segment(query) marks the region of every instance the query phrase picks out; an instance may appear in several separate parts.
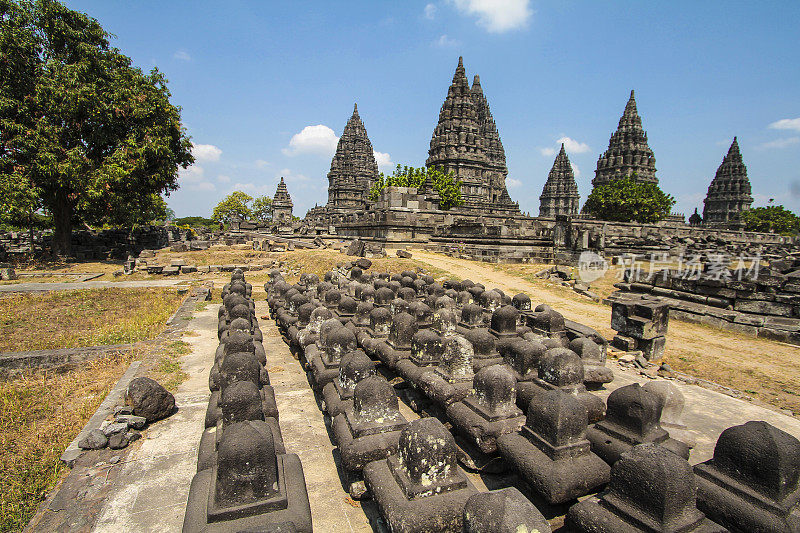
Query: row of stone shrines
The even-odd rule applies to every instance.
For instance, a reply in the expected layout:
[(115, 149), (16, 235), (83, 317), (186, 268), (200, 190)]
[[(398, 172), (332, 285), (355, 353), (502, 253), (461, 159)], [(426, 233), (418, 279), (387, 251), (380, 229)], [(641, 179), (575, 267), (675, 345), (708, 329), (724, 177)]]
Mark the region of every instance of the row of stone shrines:
[[(442, 167), (462, 181), (463, 210), (479, 214), (519, 214), (519, 206), (510, 198), (506, 185), (508, 171), (503, 144), (477, 74), (470, 88), (461, 56), (431, 138), (426, 167)], [(350, 213), (367, 208), (369, 190), (379, 175), (373, 149), (356, 105), (339, 141), (328, 175), (329, 186), (327, 206), (311, 209), (310, 215), (325, 213)], [(598, 159), (593, 186), (597, 186), (618, 178), (635, 175), (638, 180), (657, 183), (654, 152), (650, 147), (638, 113), (634, 95), (632, 91), (616, 130), (611, 136), (608, 148)], [(740, 212), (749, 208), (753, 201), (750, 184), (735, 137), (733, 142), (708, 189), (703, 216), (706, 224), (726, 224), (735, 220)], [(562, 143), (540, 197), (539, 216), (552, 218), (558, 215), (574, 215), (578, 213), (580, 197), (571, 164)]]
[[(293, 352), (308, 371), (310, 383), (331, 420), (331, 437), (338, 447), (342, 474), (354, 498), (372, 497), (389, 532), (505, 533), (552, 530), (544, 517), (567, 513), (565, 530), (578, 533), (617, 532), (800, 532), (799, 512), (800, 440), (762, 421), (727, 428), (718, 439), (712, 459), (693, 467), (687, 462), (689, 446), (679, 440), (690, 434), (679, 420), (685, 401), (678, 388), (666, 381), (626, 385), (613, 391), (606, 402), (586, 390), (585, 382), (602, 383), (603, 338), (585, 326), (571, 322), (545, 304), (532, 308), (530, 298), (521, 294), (512, 298), (467, 280), (438, 282), (422, 272), (405, 271), (397, 274), (367, 272), (372, 262), (362, 258), (319, 276), (304, 272), (293, 286), (275, 269), (265, 287), (270, 312)], [(480, 493), (458, 463), (480, 472), (485, 481), (505, 467), (519, 479), (504, 475), (487, 484), (507, 487)], [(410, 421), (400, 412), (397, 393), (423, 418)]]

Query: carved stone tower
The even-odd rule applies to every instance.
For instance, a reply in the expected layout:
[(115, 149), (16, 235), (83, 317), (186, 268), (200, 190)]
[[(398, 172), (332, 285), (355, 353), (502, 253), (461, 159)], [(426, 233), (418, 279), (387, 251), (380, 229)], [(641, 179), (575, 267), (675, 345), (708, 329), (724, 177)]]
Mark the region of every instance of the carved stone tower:
[(708, 188), (707, 196), (704, 201), (703, 224), (708, 225), (736, 223), (740, 212), (750, 209), (753, 199), (751, 192), (751, 186), (736, 137), (735, 136), (727, 154), (718, 168), (715, 176)]
[(540, 200), (539, 216), (553, 218), (557, 215), (574, 215), (578, 213), (579, 201), (578, 187), (575, 181), (573, 170), (565, 150), (563, 143), (551, 169), (541, 195)]
[(292, 224), (292, 217), (293, 203), (286, 187), (283, 176), (281, 177), (272, 203), (272, 216), (274, 224)]
[(462, 181), (461, 194), (465, 209), (487, 212), (500, 210), (513, 213), (519, 213), (518, 205), (511, 201), (505, 186), (507, 171), (504, 149), (477, 75), (471, 89), (463, 65), (463, 59), (459, 56), (459, 61), (446, 98), (441, 108), (438, 123), (432, 135), (426, 167), (443, 167), (446, 172), (453, 172), (458, 180)]
[(599, 157), (595, 173), (596, 175), (592, 182), (594, 187), (616, 179), (626, 177), (636, 173), (636, 180), (657, 183), (654, 153), (648, 144), (647, 135), (642, 126), (642, 120), (638, 113), (633, 89), (623, 114), (619, 121), (618, 128), (611, 136), (608, 149)]
[(359, 116), (356, 104), (352, 115), (348, 121), (338, 142), (336, 152), (332, 160), (328, 176), (329, 184), (327, 209), (331, 210), (352, 212), (351, 211), (365, 208), (370, 188), (378, 176), (378, 168), (374, 155), (373, 149), (365, 128)]

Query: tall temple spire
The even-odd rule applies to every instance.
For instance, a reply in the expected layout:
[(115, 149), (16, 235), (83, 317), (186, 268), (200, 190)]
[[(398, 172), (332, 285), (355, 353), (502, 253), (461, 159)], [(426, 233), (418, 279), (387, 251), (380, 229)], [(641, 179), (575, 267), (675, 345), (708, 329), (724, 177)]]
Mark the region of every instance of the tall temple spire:
[(638, 112), (633, 89), (623, 114), (619, 121), (617, 130), (611, 136), (608, 148), (598, 159), (593, 186), (597, 186), (613, 180), (636, 174), (636, 180), (657, 183), (654, 153), (648, 144), (647, 135), (642, 126), (642, 121)]
[(378, 169), (372, 146), (358, 112), (356, 103), (352, 115), (348, 121), (338, 142), (336, 152), (332, 160), (330, 170), (328, 174), (329, 186), (327, 207), (334, 209), (360, 209), (365, 207), (370, 188), (378, 176)]
[(704, 201), (703, 224), (711, 225), (737, 223), (740, 212), (750, 209), (753, 200), (750, 181), (747, 174), (747, 170), (742, 158), (737, 138), (735, 136), (732, 143), (708, 189), (707, 195)]
[(541, 195), (539, 213), (539, 217), (554, 217), (558, 215), (573, 215), (578, 213), (579, 197), (578, 188), (574, 177), (574, 173), (563, 143), (551, 169)]
[(274, 196), (272, 204), (272, 211), (273, 223), (291, 223), (292, 217), (293, 203), (289, 194), (283, 177), (281, 177)]
[(510, 198), (505, 187), (505, 180), (508, 173), (504, 150), (486, 98), (481, 87), (479, 77), (475, 76), (473, 84), (470, 88), (461, 56), (439, 115), (439, 120), (431, 139), (427, 167), (441, 166), (448, 172), (453, 172), (462, 183), (461, 193), (465, 209), (478, 209), (488, 212), (495, 210), (518, 212), (518, 207)]

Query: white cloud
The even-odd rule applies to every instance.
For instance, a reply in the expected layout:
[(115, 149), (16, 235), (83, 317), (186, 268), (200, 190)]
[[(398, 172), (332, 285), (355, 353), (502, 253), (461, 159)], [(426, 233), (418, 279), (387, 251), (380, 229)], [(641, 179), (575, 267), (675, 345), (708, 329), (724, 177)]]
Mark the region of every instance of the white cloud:
[(590, 147), (586, 143), (582, 143), (565, 136), (555, 141), (559, 144), (563, 143), (565, 146), (565, 150), (570, 153), (585, 153), (590, 151)]
[(198, 165), (194, 165), (186, 169), (181, 169), (179, 172), (179, 181), (182, 186), (191, 191), (212, 191), (216, 190), (215, 185), (209, 181), (205, 179), (204, 167)]
[(286, 183), (297, 183), (306, 182), (311, 179), (303, 174), (294, 173), (291, 169), (287, 168), (283, 168), (275, 177), (276, 185), (280, 177), (283, 177)]
[(553, 156), (557, 154), (560, 148), (560, 144), (564, 144), (565, 149), (568, 153), (577, 154), (589, 152), (591, 149), (586, 143), (582, 143), (566, 136), (563, 136), (556, 140), (556, 144), (559, 148), (548, 147), (539, 149), (543, 156)]
[(385, 153), (376, 151), (374, 151), (374, 156), (376, 160), (378, 167), (388, 168), (392, 168), (394, 165), (392, 161), (391, 162), (391, 157), (389, 153)]
[(225, 175), (218, 175), (217, 180), (218, 182), (223, 183), (228, 183), (232, 180), (231, 179), (229, 176)]
[(187, 51), (183, 50), (178, 50), (173, 54), (173, 58), (178, 60), (185, 61), (191, 61), (192, 59), (190, 55)]
[(507, 187), (513, 188), (518, 187), (522, 185), (521, 181), (514, 178), (512, 178), (508, 177), (507, 179), (506, 177), (506, 183)]
[(451, 48), (459, 46), (461, 43), (457, 40), (449, 38), (446, 34), (442, 34), (438, 39), (434, 40), (433, 44), (436, 46), (446, 48)]
[(570, 161), (571, 166), (575, 177), (578, 178), (581, 176), (581, 172), (579, 168), (574, 162)]
[(529, 6), (529, 0), (449, 0), (461, 13), (478, 17), (478, 24), (491, 33), (500, 33), (526, 27), (533, 13)]
[(333, 130), (327, 126), (323, 125), (305, 126), (302, 131), (294, 135), (291, 139), (287, 148), (282, 149), (283, 154), (289, 156), (295, 156), (300, 154), (307, 153), (326, 155), (333, 155), (339, 139)]
[(202, 181), (204, 178), (204, 167), (195, 164), (185, 169), (179, 169), (179, 179), (184, 181), (186, 183), (196, 183)]
[(206, 181), (193, 185), (189, 185), (187, 188), (193, 191), (215, 191), (216, 187), (213, 183)]
[(436, 14), (437, 8), (434, 4), (430, 3), (429, 3), (425, 6), (424, 11), (424, 15), (426, 19), (432, 20), (434, 19)]
[(758, 148), (763, 149), (780, 149), (800, 143), (800, 137), (795, 136), (781, 139), (777, 139), (772, 141), (766, 142), (758, 146)]
[(193, 143), (192, 153), (197, 161), (218, 161), (222, 153), (221, 149), (213, 145), (207, 144), (197, 144)]
[(271, 164), (267, 161), (262, 159), (259, 159), (255, 161), (255, 166), (260, 169), (266, 168), (266, 167), (270, 165)]
[(791, 130), (800, 131), (800, 118), (796, 118), (794, 119), (782, 119), (772, 123), (767, 126), (771, 129), (787, 130)]
[(540, 151), (543, 156), (554, 156), (557, 152), (556, 148), (551, 148), (547, 147), (549, 148), (541, 148)]
[(275, 185), (271, 184), (257, 184), (250, 182), (245, 183), (237, 182), (232, 185), (229, 189), (229, 193), (235, 191), (239, 191), (244, 192), (254, 197), (261, 196), (270, 196), (274, 195), (275, 189)]

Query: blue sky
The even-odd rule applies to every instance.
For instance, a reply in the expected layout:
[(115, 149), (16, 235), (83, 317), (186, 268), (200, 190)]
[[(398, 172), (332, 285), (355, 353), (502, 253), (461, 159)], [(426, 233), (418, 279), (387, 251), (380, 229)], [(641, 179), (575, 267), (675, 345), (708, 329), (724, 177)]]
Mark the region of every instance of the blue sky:
[(234, 189), (272, 196), (280, 176), (284, 176), (298, 216), (327, 199), (327, 174), (336, 142), (356, 103), (384, 171), (398, 163), (421, 166), (459, 55), (463, 55), (468, 77), (479, 74), (507, 153), (510, 193), (524, 211), (537, 215), (540, 194), (560, 139), (567, 138), (568, 155), (577, 169), (582, 204), (589, 192), (597, 157), (606, 149), (632, 88), (654, 152), (660, 186), (677, 199), (676, 210), (689, 215), (701, 201), (733, 138), (737, 134), (758, 206), (772, 199), (800, 213), (800, 2), (701, 1), (697, 2), (481, 0), (391, 1), (168, 1), (68, 0), (67, 5), (95, 17), (115, 37), (113, 43), (145, 70), (156, 66), (169, 77), (173, 103), (182, 106), (182, 117), (196, 147), (197, 164), (180, 175), (181, 188), (167, 199), (178, 216), (210, 215), (214, 205)]

